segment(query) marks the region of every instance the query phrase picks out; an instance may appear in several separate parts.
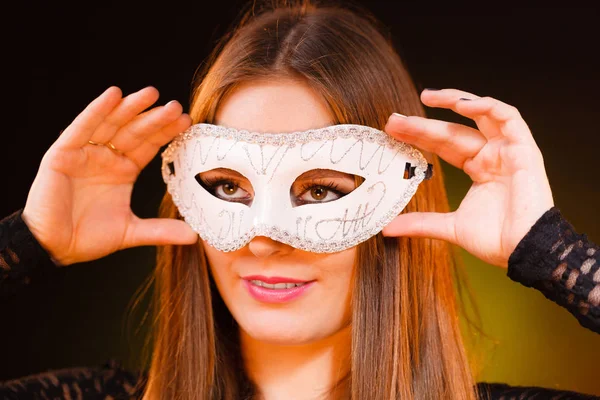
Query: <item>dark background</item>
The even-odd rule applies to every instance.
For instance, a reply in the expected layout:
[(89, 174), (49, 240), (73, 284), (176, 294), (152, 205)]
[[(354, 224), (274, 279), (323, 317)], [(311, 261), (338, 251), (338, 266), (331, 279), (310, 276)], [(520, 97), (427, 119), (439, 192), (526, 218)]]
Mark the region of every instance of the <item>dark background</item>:
[[(600, 244), (600, 218), (597, 211), (600, 131), (598, 127), (600, 100), (598, 8), (513, 8), (498, 2), (492, 11), (453, 3), (442, 7), (426, 2), (362, 2), (390, 28), (395, 43), (419, 89), (452, 87), (498, 98), (517, 107), (529, 125), (544, 157), (556, 204), (575, 227)], [(162, 93), (157, 105), (177, 98), (187, 108), (193, 74), (219, 38), (229, 27), (245, 1), (194, 2), (174, 1), (142, 4), (130, 2), (71, 5), (36, 0), (19, 5), (14, 13), (5, 13), (4, 66), (10, 70), (4, 74), (5, 130), (1, 134), (0, 170), (4, 171), (0, 200), (0, 217), (22, 208), (43, 154), (59, 134), (86, 105), (112, 84), (119, 86), (125, 95), (151, 84)], [(141, 337), (128, 340), (124, 323), (127, 304), (153, 268), (154, 247), (125, 250), (93, 262), (71, 266), (0, 301), (0, 380), (71, 366), (96, 366), (114, 357), (133, 369)], [(596, 371), (600, 348), (599, 336), (579, 326), (572, 316), (533, 291), (505, 278), (505, 272), (470, 261), (470, 270), (491, 331), (505, 343), (500, 355), (493, 356), (482, 378), (513, 383), (560, 387), (600, 394)], [(132, 208), (141, 217), (155, 216), (164, 190), (157, 157), (142, 173), (133, 191)], [(456, 209), (470, 184), (463, 173), (445, 164), (450, 199)], [(428, 110), (431, 117), (470, 123), (444, 110)]]

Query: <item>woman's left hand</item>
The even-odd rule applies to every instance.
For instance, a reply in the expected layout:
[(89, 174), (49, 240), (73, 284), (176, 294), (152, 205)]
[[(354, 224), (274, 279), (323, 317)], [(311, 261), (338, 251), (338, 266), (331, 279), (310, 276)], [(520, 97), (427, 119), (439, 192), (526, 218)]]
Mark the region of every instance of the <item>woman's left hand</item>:
[(516, 108), (490, 97), (479, 97), (470, 93), (452, 89), (422, 91), (421, 99), (424, 104), (431, 107), (448, 108), (459, 114), (474, 120), (479, 130), (459, 124), (413, 116), (404, 117), (397, 115), (391, 115), (384, 130), (397, 139), (436, 154), (450, 164), (462, 169), (472, 179), (473, 184), (457, 210), (448, 213), (426, 212), (413, 212), (401, 214), (383, 229), (384, 236), (402, 236), (425, 237), (445, 240), (461, 247), (485, 262), (507, 268), (510, 255), (535, 222), (554, 205), (551, 189), (545, 170), (543, 157), (527, 125)]

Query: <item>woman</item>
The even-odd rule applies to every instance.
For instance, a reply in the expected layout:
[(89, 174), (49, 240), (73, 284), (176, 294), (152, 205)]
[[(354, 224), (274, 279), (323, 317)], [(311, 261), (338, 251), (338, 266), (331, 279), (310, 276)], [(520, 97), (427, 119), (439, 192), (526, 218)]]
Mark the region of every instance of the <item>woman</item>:
[[(152, 363), (147, 375), (138, 376), (102, 371), (65, 373), (45, 387), (36, 380), (4, 383), (6, 392), (59, 390), (68, 394), (141, 395), (146, 399), (331, 398), (378, 399), (446, 398), (459, 399), (497, 398), (512, 392), (534, 394), (533, 389), (475, 383), (461, 338), (452, 281), (457, 270), (452, 257), (450, 243), (458, 245), (488, 263), (509, 269), (510, 278), (543, 291), (571, 310), (583, 326), (600, 332), (598, 319), (597, 246), (576, 235), (554, 205), (541, 154), (518, 110), (497, 100), (452, 89), (426, 90), (419, 96), (399, 58), (369, 17), (345, 9), (302, 4), (245, 15), (238, 28), (221, 42), (196, 85), (188, 117), (177, 102), (142, 112), (156, 101), (159, 93), (151, 87), (122, 98), (119, 88), (109, 88), (82, 112), (45, 154), (25, 206), (5, 222), (6, 232), (26, 232), (19, 240), (3, 235), (4, 246), (5, 284), (22, 279), (23, 265), (40, 267), (46, 254), (61, 266), (102, 257), (120, 249), (143, 245), (160, 245), (155, 276), (155, 320)], [(130, 211), (129, 202), (134, 179), (160, 149), (192, 124), (203, 123), (268, 134), (296, 132), (342, 124), (354, 124), (376, 128), (419, 149), (433, 166), (433, 175), (422, 183), (401, 214), (376, 235), (352, 247), (332, 253), (309, 252), (259, 234), (235, 251), (218, 251), (184, 221), (169, 192), (164, 196), (159, 219), (141, 220)], [(291, 191), (292, 198), (318, 204), (346, 196), (362, 183), (355, 175), (331, 174), (308, 179)], [(198, 176), (198, 183), (217, 198), (253, 201), (253, 185), (242, 175), (214, 169)], [(457, 211), (450, 213), (438, 156), (465, 171), (475, 182)], [(284, 276), (313, 284), (299, 296), (282, 303), (256, 299), (252, 285), (274, 284), (263, 277)], [(479, 130), (426, 118), (421, 102), (427, 106), (447, 108), (476, 121)], [(561, 392), (537, 388), (537, 394), (556, 395)], [(102, 373), (99, 385), (91, 383)]]

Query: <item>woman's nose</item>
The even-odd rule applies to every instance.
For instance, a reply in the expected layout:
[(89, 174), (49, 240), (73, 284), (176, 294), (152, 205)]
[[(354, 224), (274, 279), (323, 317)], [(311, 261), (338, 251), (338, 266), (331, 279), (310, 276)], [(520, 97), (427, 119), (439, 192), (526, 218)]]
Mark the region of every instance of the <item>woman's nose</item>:
[(274, 240), (268, 237), (262, 236), (256, 236), (250, 241), (248, 245), (250, 250), (255, 256), (259, 258), (263, 258), (271, 256), (277, 254), (279, 255), (289, 253), (294, 249), (288, 245)]

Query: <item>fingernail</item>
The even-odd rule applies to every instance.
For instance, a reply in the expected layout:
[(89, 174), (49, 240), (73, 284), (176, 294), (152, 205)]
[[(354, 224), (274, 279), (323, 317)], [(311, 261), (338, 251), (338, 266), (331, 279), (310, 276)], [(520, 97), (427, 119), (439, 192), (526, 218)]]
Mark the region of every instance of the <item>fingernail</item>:
[(473, 99), (465, 98), (460, 98), (459, 100), (469, 101)]
[(394, 112), (393, 115), (394, 115), (398, 117), (407, 118), (407, 116), (399, 113)]
[(167, 107), (173, 104), (177, 103), (177, 102), (176, 100), (172, 100), (166, 104), (165, 107)]
[(426, 88), (423, 90), (434, 91), (438, 91), (441, 89), (433, 88)]

